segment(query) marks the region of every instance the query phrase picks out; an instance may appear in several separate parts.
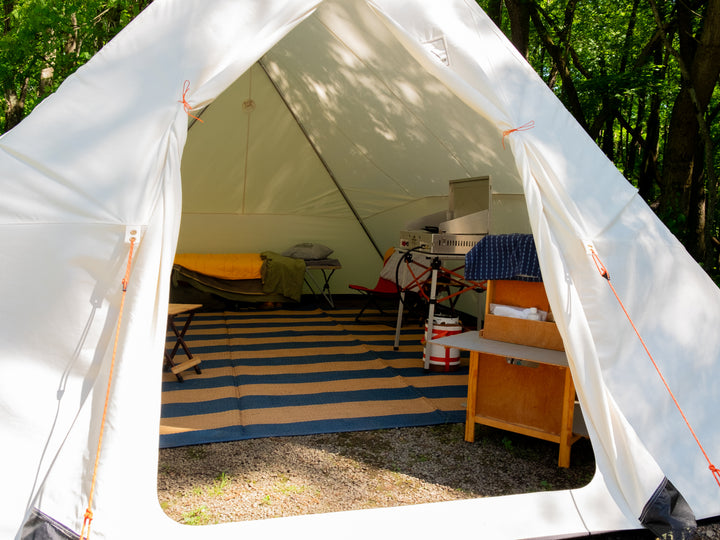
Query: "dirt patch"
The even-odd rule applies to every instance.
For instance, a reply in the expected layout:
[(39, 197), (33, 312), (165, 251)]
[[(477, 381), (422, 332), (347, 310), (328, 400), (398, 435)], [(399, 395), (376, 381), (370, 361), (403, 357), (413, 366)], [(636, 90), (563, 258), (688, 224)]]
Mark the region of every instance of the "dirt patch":
[(475, 444), (463, 441), (463, 424), (437, 426), (249, 440), (161, 450), (158, 485), (159, 499), (166, 513), (176, 521), (191, 524), (205, 524), (358, 509), (396, 506), (534, 491), (575, 488), (589, 483), (595, 470), (593, 453), (587, 440), (576, 443), (572, 452), (572, 466), (568, 469), (557, 468), (557, 445), (551, 443), (478, 426)]
[[(539, 491), (578, 488), (588, 483), (596, 471), (590, 441), (582, 440), (573, 445), (570, 469), (557, 468), (557, 445), (547, 442), (477, 425), (475, 443), (464, 442), (462, 423), (437, 426), (236, 441), (160, 450), (158, 478), (158, 498), (167, 515), (180, 523), (198, 525), (360, 509), (388, 507)], [(682, 539), (687, 540), (720, 540), (720, 523), (706, 524)], [(631, 533), (617, 533), (593, 538), (605, 540), (653, 539), (648, 532), (635, 531)]]

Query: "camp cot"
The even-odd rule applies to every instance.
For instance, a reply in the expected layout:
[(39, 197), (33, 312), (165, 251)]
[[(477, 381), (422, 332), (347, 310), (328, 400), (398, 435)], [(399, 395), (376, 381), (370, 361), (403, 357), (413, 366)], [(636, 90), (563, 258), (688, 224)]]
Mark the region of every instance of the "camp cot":
[[(0, 312), (0, 439), (3, 445), (0, 538), (53, 537), (51, 531), (81, 532), (91, 492), (92, 538), (206, 538), (266, 537), (362, 538), (459, 536), (470, 529), (485, 538), (547, 537), (647, 527), (660, 531), (720, 515), (717, 463), (720, 435), (714, 415), (720, 404), (720, 293), (714, 284), (477, 5), (469, 0), (157, 0), (0, 141)], [(171, 269), (176, 251), (213, 253), (276, 250), (307, 240), (332, 246), (344, 265), (337, 284), (374, 282), (384, 252), (408, 219), (445, 208), (449, 180), (489, 175), (498, 201), (523, 201), (516, 213), (533, 234), (549, 300), (564, 343), (597, 464), (597, 474), (581, 489), (198, 527), (180, 526), (162, 513), (156, 493), (161, 374)], [(94, 467), (102, 424), (102, 448)]]

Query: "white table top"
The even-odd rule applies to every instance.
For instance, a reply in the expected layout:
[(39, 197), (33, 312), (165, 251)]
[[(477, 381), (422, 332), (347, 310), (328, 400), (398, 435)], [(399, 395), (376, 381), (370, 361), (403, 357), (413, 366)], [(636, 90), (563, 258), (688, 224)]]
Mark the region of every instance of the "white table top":
[(478, 331), (472, 331), (432, 340), (431, 344), (477, 352), (481, 352), (496, 355), (554, 365), (567, 366), (568, 364), (565, 352), (517, 344), (486, 339), (481, 337)]
[(168, 309), (168, 315), (171, 316), (182, 314), (182, 313), (198, 309), (202, 307), (202, 304), (190, 304), (174, 303), (170, 303)]
[(324, 259), (320, 260), (305, 260), (306, 269), (341, 269), (342, 267), (340, 261), (337, 259)]
[(462, 253), (437, 253), (416, 249), (412, 249), (404, 247), (396, 247), (395, 249), (400, 253), (405, 253), (411, 251), (420, 255), (431, 258), (436, 258), (447, 260), (465, 260), (466, 254)]

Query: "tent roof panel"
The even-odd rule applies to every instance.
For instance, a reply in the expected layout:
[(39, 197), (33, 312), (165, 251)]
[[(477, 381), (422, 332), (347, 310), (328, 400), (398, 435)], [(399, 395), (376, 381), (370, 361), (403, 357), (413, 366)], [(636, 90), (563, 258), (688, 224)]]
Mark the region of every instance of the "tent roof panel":
[[(347, 190), (370, 191), (397, 192), (409, 198), (447, 194), (447, 180), (486, 174), (492, 167), (496, 189), (507, 192), (521, 192), (516, 168), (509, 150), (500, 155), (502, 140), (499, 130), (471, 110), (437, 79), (428, 78), (425, 70), (405, 50), (394, 45), (395, 39), (373, 12), (347, 12), (357, 5), (348, 3), (321, 9), (317, 16), (310, 18), (288, 35), (266, 55), (263, 62), (297, 116), (310, 133), (341, 183)], [(362, 45), (356, 34), (337, 39), (347, 20), (362, 21)], [(488, 140), (486, 133), (496, 129), (498, 136)], [(363, 214), (363, 202), (357, 201), (358, 209)]]

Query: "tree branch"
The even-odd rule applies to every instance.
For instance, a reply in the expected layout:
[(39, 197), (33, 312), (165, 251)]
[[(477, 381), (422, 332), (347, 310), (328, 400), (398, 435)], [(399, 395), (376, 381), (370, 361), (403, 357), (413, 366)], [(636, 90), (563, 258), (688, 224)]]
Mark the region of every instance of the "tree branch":
[(539, 6), (532, 2), (529, 6), (530, 16), (541, 40), (554, 62), (563, 85), (563, 90), (567, 98), (570, 111), (583, 128), (587, 131), (588, 127), (580, 100), (566, 60), (560, 47), (554, 43), (541, 19)]

